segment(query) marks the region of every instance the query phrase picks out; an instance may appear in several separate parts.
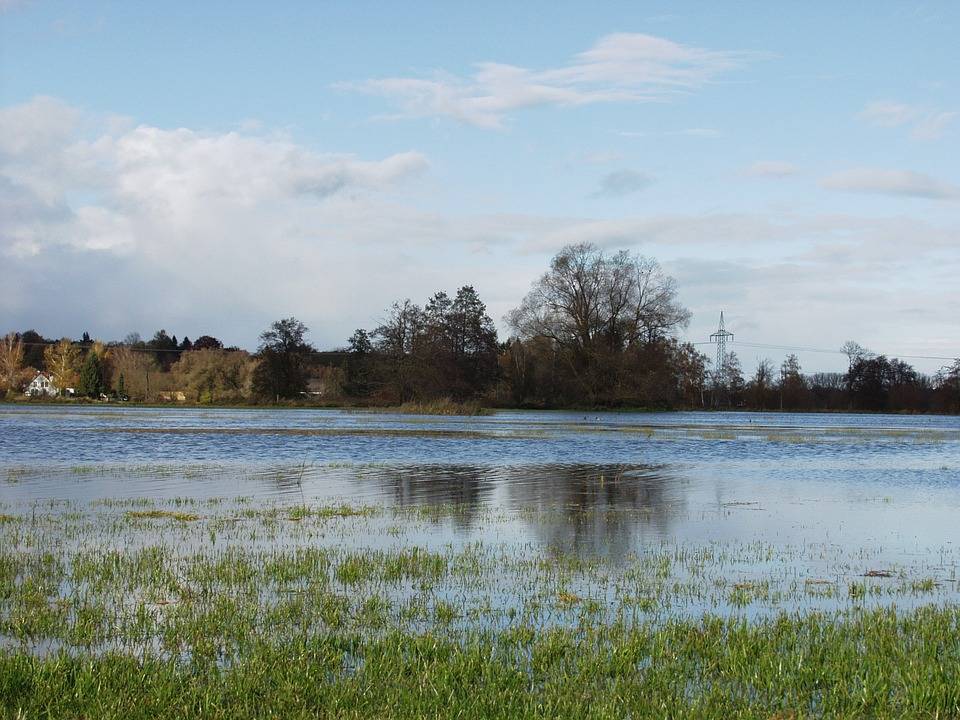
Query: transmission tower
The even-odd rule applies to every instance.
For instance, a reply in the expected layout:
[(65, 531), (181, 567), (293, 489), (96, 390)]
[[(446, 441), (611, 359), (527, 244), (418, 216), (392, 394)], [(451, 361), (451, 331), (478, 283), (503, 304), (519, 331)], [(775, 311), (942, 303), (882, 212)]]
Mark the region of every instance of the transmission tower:
[(725, 368), (727, 355), (726, 350), (726, 345), (727, 339), (733, 339), (734, 334), (725, 330), (723, 312), (721, 311), (718, 331), (710, 335), (710, 341), (717, 343), (716, 370), (717, 377), (722, 377)]

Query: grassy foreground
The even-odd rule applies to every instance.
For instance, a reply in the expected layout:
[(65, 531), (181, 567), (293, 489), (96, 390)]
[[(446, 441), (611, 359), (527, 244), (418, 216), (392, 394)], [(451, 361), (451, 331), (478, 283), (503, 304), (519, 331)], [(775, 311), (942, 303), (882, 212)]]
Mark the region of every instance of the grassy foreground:
[(239, 662), (221, 668), (214, 657), (188, 661), (110, 654), (99, 657), (0, 655), (0, 696), (7, 716), (128, 718), (363, 717), (399, 718), (420, 717), (504, 718), (523, 717), (615, 718), (632, 717), (954, 717), (960, 714), (960, 616), (956, 609), (922, 609), (899, 618), (891, 611), (873, 611), (842, 619), (819, 616), (784, 617), (756, 624), (716, 619), (673, 623), (661, 628), (582, 627), (539, 632), (526, 628), (452, 636), (395, 632), (376, 638), (334, 634), (281, 642), (251, 637)]
[[(0, 718), (295, 718), (304, 717), (447, 718), (642, 718), (960, 717), (960, 613), (951, 576), (928, 577), (907, 566), (879, 574), (866, 572), (874, 560), (861, 551), (727, 544), (706, 546), (654, 545), (620, 560), (545, 552), (521, 541), (455, 543), (444, 530), (468, 520), (459, 506), (397, 509), (343, 505), (256, 506), (247, 499), (198, 501), (113, 501), (85, 504), (46, 501), (0, 508)], [(492, 537), (507, 537), (517, 517), (483, 512), (468, 519)], [(528, 511), (519, 521), (554, 524), (554, 511)], [(833, 578), (804, 578), (797, 567), (836, 568)], [(587, 515), (589, 522), (620, 523), (623, 512)], [(946, 553), (937, 562), (953, 567), (953, 554)]]

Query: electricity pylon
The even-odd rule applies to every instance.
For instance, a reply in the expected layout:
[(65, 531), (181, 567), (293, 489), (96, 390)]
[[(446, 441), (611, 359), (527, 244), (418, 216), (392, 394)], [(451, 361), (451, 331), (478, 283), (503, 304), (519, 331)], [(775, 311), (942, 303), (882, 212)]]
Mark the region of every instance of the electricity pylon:
[(727, 338), (733, 340), (734, 334), (725, 330), (723, 312), (721, 311), (718, 331), (710, 335), (710, 341), (717, 343), (717, 350), (715, 371), (718, 378), (723, 376), (727, 358), (726, 347)]

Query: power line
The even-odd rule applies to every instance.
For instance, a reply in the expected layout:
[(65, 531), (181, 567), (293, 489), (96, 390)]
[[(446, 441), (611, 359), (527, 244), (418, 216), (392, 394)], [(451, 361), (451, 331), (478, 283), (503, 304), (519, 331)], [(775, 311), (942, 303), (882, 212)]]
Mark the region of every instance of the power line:
[[(809, 352), (835, 354), (845, 355), (844, 351), (821, 348), (760, 343), (755, 343), (747, 341), (734, 341), (730, 343), (738, 346), (763, 349), (779, 350), (797, 352)], [(960, 355), (956, 356), (902, 355), (904, 354), (888, 353), (887, 356), (903, 359), (921, 359), (954, 361), (960, 357)], [(692, 342), (688, 344), (696, 347), (709, 345), (712, 346), (716, 345), (716, 341), (705, 341), (701, 342)]]
[[(751, 348), (770, 349), (800, 352), (808, 352), (838, 354), (844, 355), (847, 354), (840, 350), (795, 346), (780, 345), (760, 343), (755, 343), (743, 341), (733, 341), (733, 344)], [(895, 354), (895, 357), (902, 359), (922, 359), (954, 361), (957, 357), (920, 355), (909, 355)]]

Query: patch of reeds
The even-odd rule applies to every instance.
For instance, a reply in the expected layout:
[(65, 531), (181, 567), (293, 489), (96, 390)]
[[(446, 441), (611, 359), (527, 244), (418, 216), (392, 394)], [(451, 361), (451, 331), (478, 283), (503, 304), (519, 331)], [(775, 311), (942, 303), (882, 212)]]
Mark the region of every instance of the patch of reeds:
[(458, 402), (448, 398), (443, 398), (426, 401), (418, 401), (406, 402), (395, 408), (390, 408), (391, 411), (403, 414), (445, 416), (474, 416), (491, 415), (492, 411), (484, 407), (477, 401)]

